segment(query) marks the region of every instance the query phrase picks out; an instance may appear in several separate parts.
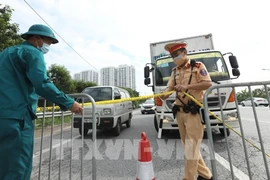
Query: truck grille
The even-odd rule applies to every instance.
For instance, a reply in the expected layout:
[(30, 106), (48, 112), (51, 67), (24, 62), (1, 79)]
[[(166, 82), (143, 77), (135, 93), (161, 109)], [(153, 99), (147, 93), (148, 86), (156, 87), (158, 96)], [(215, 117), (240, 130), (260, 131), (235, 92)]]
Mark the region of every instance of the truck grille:
[[(219, 97), (208, 97), (208, 107), (219, 107)], [(173, 105), (173, 104), (175, 100), (166, 100), (166, 104), (171, 110)], [(221, 103), (223, 106), (226, 98), (225, 96), (221, 96)]]
[[(219, 107), (219, 97), (208, 97), (208, 106), (211, 107)], [(220, 97), (222, 106), (223, 106), (226, 98), (225, 96), (222, 96)]]

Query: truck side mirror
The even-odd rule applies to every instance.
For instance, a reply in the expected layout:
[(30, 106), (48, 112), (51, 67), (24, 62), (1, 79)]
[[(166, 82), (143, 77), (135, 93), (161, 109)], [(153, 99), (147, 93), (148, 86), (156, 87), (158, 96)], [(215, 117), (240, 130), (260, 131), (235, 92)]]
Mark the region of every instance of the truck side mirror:
[(145, 85), (149, 85), (151, 82), (151, 80), (148, 76), (146, 79), (145, 77), (144, 83)]
[(149, 74), (150, 70), (149, 66), (145, 66), (144, 69), (144, 76), (145, 78), (149, 78)]
[(233, 76), (235, 76), (239, 77), (240, 76), (240, 72), (239, 69), (235, 68), (233, 68), (232, 71)]
[(238, 68), (238, 66), (239, 68), (238, 63), (236, 58), (237, 57), (232, 55), (230, 56), (229, 57), (230, 64), (232, 68)]

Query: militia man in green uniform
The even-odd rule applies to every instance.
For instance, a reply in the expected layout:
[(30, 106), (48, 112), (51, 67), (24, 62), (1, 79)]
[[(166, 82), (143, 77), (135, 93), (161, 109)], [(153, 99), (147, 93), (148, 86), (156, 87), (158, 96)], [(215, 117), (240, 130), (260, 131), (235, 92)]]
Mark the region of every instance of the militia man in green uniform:
[(47, 75), (46, 64), (44, 60), (44, 54), (48, 52), (51, 44), (56, 44), (58, 41), (53, 32), (49, 27), (39, 24), (35, 24), (29, 28), (28, 32), (21, 35), (26, 41), (21, 44), (4, 49), (0, 54), (0, 138), (0, 180), (30, 180), (32, 168), (33, 144), (34, 139), (33, 132), (34, 129), (32, 121), (36, 118), (36, 112), (38, 97), (40, 96), (59, 105), (62, 110), (70, 110), (76, 113), (82, 113), (83, 110), (81, 106), (70, 97), (66, 95), (55, 87), (55, 86), (50, 80)]

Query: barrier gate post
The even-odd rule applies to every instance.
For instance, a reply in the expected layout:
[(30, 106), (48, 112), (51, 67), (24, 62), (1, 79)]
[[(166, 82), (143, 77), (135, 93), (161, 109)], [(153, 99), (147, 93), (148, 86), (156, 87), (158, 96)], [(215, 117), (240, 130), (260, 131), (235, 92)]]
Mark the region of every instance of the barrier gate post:
[[(262, 82), (254, 82), (240, 83), (222, 84), (214, 85), (208, 89), (206, 91), (204, 95), (203, 102), (204, 113), (205, 123), (209, 145), (209, 152), (211, 160), (210, 159), (213, 176), (213, 178), (216, 180), (218, 179), (218, 174), (216, 164), (214, 144), (212, 133), (211, 125), (211, 121), (209, 113), (208, 98), (209, 94), (214, 90), (217, 89), (218, 101), (219, 99), (220, 115), (222, 117), (217, 117), (222, 120), (223, 129), (225, 133), (226, 148), (228, 155), (228, 160), (230, 165), (231, 179), (235, 179), (234, 169), (235, 168), (232, 161), (228, 141), (227, 131), (226, 133), (225, 129), (229, 127), (225, 125), (224, 118), (225, 120), (223, 112), (227, 109), (223, 109), (221, 97), (220, 89), (225, 88), (232, 88), (234, 94), (237, 112), (237, 115), (239, 123), (239, 128), (241, 133), (236, 132), (238, 131), (233, 130), (236, 134), (242, 138), (242, 140), (245, 157), (249, 179), (252, 180), (254, 175), (251, 170), (252, 170), (252, 166), (250, 165), (249, 156), (247, 149), (246, 142), (247, 142), (252, 146), (261, 151), (263, 162), (264, 160), (265, 171), (267, 179), (270, 179), (270, 175), (267, 160), (266, 158), (269, 157), (270, 159), (270, 155), (265, 152), (265, 150), (262, 136), (254, 101), (251, 101), (255, 124), (257, 129), (258, 139), (259, 137), (260, 148), (253, 144), (247, 139), (245, 138), (245, 134), (241, 117), (239, 109), (237, 97), (235, 91), (236, 93), (235, 87), (248, 87), (250, 97), (253, 98), (251, 86), (263, 86), (267, 96), (268, 104), (270, 104), (269, 94), (268, 90), (267, 85), (270, 85), (270, 81), (264, 81)], [(270, 105), (267, 106), (270, 108)]]
[[(62, 179), (62, 158), (63, 144), (71, 143), (70, 152), (69, 174), (69, 178), (65, 178), (72, 180), (73, 148), (73, 132), (74, 114), (69, 111), (65, 111), (55, 112), (55, 105), (52, 106), (51, 112), (46, 112), (47, 107), (46, 106), (46, 101), (44, 98), (43, 113), (37, 113), (37, 117), (42, 119), (41, 125), (42, 125), (40, 141), (40, 146), (39, 151), (35, 152), (33, 156), (35, 163), (35, 157), (39, 157), (39, 161), (37, 166), (33, 165), (32, 178), (40, 180), (40, 179), (44, 179), (43, 175), (44, 176), (51, 180), (52, 172), (54, 170), (59, 169), (58, 175), (58, 179)], [(97, 124), (96, 113), (96, 105), (94, 99), (90, 95), (82, 93), (68, 94), (71, 98), (82, 98), (82, 106), (84, 109), (84, 97), (90, 100), (92, 104), (92, 163), (92, 180), (96, 180), (96, 152), (97, 148), (96, 141), (96, 133), (97, 129), (96, 124)], [(44, 142), (44, 130), (45, 122), (47, 117), (51, 118), (51, 127), (49, 148), (43, 150)], [(54, 121), (55, 117), (61, 117), (60, 141), (59, 145), (53, 145), (54, 127)], [(70, 140), (63, 141), (63, 130), (64, 119), (66, 115), (72, 115), (71, 121)], [(55, 165), (56, 163), (53, 164), (52, 155), (53, 149), (57, 149), (60, 145), (60, 157), (59, 164), (58, 168), (53, 168), (52, 170), (52, 165)], [(80, 179), (83, 179), (83, 174), (84, 166), (83, 162), (84, 150), (84, 134), (82, 134), (81, 139), (81, 158)], [(46, 153), (49, 152), (48, 163), (48, 175), (41, 171), (45, 169), (44, 164), (47, 162), (43, 162), (43, 153)], [(82, 117), (82, 132), (84, 129), (84, 111)], [(33, 124), (34, 124), (36, 128), (36, 119)], [(38, 171), (35, 171), (35, 168), (38, 168)], [(34, 137), (36, 134), (34, 132)], [(52, 179), (56, 179), (55, 177)], [(35, 140), (36, 143), (36, 137)]]

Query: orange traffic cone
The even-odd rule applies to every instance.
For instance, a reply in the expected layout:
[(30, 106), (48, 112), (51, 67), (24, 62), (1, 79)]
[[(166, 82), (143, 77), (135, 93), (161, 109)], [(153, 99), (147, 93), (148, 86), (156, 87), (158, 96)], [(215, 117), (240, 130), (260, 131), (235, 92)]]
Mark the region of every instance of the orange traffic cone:
[(137, 171), (136, 176), (136, 180), (156, 180), (156, 178), (154, 176), (154, 172), (153, 168), (151, 150), (149, 140), (147, 139), (146, 134), (147, 133), (143, 132), (141, 134), (141, 140), (139, 141), (138, 156)]

